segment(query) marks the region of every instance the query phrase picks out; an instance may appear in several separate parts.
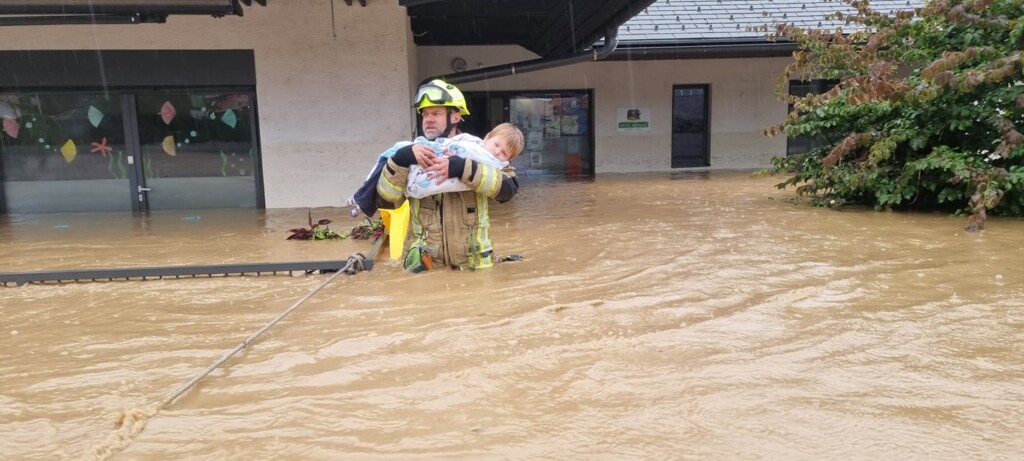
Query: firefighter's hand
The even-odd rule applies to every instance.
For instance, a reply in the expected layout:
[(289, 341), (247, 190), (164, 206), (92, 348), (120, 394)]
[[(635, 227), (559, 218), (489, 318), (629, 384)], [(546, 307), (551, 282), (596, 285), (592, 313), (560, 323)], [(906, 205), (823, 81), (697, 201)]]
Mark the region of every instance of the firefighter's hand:
[(435, 184), (440, 184), (449, 178), (449, 159), (447, 158), (434, 157), (433, 161), (434, 163), (428, 167), (423, 168), (428, 174), (428, 179), (433, 180)]
[(412, 150), (418, 164), (426, 170), (437, 161), (437, 155), (433, 148), (424, 145), (414, 144), (412, 146)]

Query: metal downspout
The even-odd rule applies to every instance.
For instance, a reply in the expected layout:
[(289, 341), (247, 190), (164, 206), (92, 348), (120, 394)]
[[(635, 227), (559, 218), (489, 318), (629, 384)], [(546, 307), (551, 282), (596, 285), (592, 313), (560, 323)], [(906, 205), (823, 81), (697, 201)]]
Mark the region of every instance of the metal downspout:
[(618, 26), (608, 28), (605, 37), (605, 44), (599, 49), (595, 47), (590, 50), (567, 56), (554, 58), (543, 58), (495, 66), (424, 79), (424, 83), (434, 79), (439, 78), (451, 84), (458, 84), (502, 77), (552, 68), (581, 62), (601, 60), (611, 55), (618, 44), (617, 32)]

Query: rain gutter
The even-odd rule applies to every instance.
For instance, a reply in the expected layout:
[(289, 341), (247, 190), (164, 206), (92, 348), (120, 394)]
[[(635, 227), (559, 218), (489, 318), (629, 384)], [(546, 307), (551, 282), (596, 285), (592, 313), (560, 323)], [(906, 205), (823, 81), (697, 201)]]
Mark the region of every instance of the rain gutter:
[(213, 15), (236, 14), (239, 9), (239, 0), (149, 0), (145, 1), (135, 0), (5, 0), (0, 3), (0, 14), (9, 15), (113, 15), (152, 14), (192, 14)]
[(242, 3), (250, 7), (254, 1), (259, 5), (266, 6), (266, 0), (68, 0), (0, 0), (0, 26), (34, 26), (57, 25), (165, 23), (168, 15), (208, 15), (219, 18), (230, 15), (243, 16)]
[(59, 25), (85, 25), (120, 24), (166, 23), (167, 14), (156, 14), (148, 15), (134, 14), (131, 15), (52, 15), (0, 17), (0, 26), (36, 26)]
[(683, 43), (659, 45), (634, 45), (618, 47), (606, 60), (610, 61), (663, 60), (698, 59), (748, 58), (771, 57), (783, 57), (790, 56), (797, 48), (796, 43), (785, 41), (768, 42), (731, 43), (725, 42), (714, 43), (702, 42)]

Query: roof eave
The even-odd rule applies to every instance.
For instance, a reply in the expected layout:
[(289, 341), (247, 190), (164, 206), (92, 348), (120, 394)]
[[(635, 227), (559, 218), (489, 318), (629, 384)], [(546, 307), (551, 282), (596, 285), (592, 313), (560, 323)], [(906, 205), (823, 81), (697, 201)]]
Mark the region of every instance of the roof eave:
[(618, 47), (606, 60), (618, 61), (629, 60), (705, 59), (772, 57), (781, 57), (790, 56), (797, 48), (796, 44), (787, 40), (770, 41), (764, 40), (748, 40), (721, 39), (717, 40), (655, 41), (636, 41), (621, 43)]

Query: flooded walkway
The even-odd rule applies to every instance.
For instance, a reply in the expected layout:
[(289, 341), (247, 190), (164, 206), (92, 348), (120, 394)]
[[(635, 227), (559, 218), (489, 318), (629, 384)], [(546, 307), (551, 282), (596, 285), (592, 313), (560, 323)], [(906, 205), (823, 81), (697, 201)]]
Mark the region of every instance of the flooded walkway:
[[(497, 251), (527, 258), (482, 272), (406, 274), (393, 262), (379, 262), (374, 272), (339, 278), (171, 406), (159, 412), (110, 459), (152, 460), (263, 459), (349, 460), (466, 459), (714, 459), (859, 460), (1012, 459), (1024, 450), (1024, 221), (992, 219), (981, 234), (963, 233), (964, 219), (940, 215), (823, 210), (788, 204), (789, 193), (772, 187), (780, 178), (753, 178), (736, 172), (705, 175), (607, 175), (594, 182), (528, 182), (513, 203), (492, 208)], [(154, 405), (321, 283), (326, 276), (274, 276), (0, 287), (0, 460), (104, 458), (117, 413)], [(0, 222), (0, 272), (141, 266), (341, 259), (370, 247), (366, 241), (286, 242), (287, 229), (304, 225), (307, 209), (157, 213), (144, 219), (114, 214), (11, 216)], [(332, 229), (346, 230), (356, 223), (338, 209), (314, 209), (313, 216), (335, 219)]]

